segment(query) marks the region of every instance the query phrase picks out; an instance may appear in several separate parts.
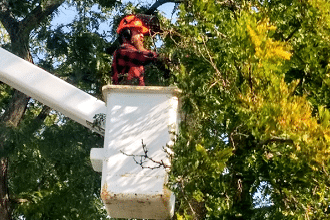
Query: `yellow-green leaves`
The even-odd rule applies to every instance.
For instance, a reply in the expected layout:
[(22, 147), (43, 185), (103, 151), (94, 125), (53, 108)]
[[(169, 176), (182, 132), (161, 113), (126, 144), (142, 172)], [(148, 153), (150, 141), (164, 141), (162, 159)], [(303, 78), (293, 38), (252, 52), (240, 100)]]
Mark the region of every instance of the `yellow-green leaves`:
[(197, 144), (196, 147), (196, 151), (200, 153), (202, 157), (200, 160), (204, 163), (202, 167), (209, 169), (210, 169), (217, 174), (221, 174), (226, 166), (226, 162), (232, 154), (232, 148), (223, 149), (211, 150), (209, 153), (201, 144)]
[(276, 27), (270, 24), (269, 19), (266, 19), (262, 21), (257, 23), (255, 30), (248, 24), (247, 27), (248, 32), (250, 36), (251, 40), (255, 47), (255, 54), (258, 59), (273, 59), (280, 58), (285, 60), (289, 60), (291, 56), (291, 53), (284, 47), (288, 47), (288, 45), (286, 45), (282, 42), (273, 40), (273, 39), (269, 37), (269, 32), (272, 31), (276, 30)]
[(1, 22), (0, 24), (0, 45), (7, 44), (10, 42), (10, 38), (9, 35), (3, 26)]
[[(318, 12), (322, 21), (327, 23), (329, 29), (330, 27), (330, 13), (329, 15), (330, 7), (330, 2), (327, 0), (308, 0), (308, 3), (312, 5), (313, 7), (317, 9), (317, 14)], [(314, 25), (320, 25), (320, 23), (316, 24)]]
[(271, 35), (275, 32), (277, 28), (270, 21), (268, 17), (263, 18), (259, 21), (257, 21), (254, 14), (243, 13), (242, 17), (240, 18), (240, 22), (243, 27), (247, 30), (249, 40), (251, 41), (252, 45), (253, 52), (249, 55), (250, 66), (254, 66), (253, 68), (254, 74), (260, 74), (264, 76), (268, 75), (270, 71), (277, 70), (283, 65), (283, 60), (290, 60), (292, 55), (289, 51), (290, 49), (290, 45), (284, 42), (274, 39)]
[[(291, 219), (325, 219), (329, 218), (329, 203), (324, 202), (329, 198), (330, 148), (330, 91), (329, 71), (330, 67), (330, 35), (328, 23), (328, 1), (321, 0), (299, 1), (248, 1), (231, 1), (233, 5), (227, 5), (222, 1), (208, 1), (197, 0), (185, 2), (178, 26), (182, 37), (177, 43), (175, 49), (180, 58), (178, 85), (183, 91), (183, 110), (187, 113), (182, 130), (183, 134), (175, 149), (176, 158), (172, 172), (184, 179), (184, 191), (188, 198), (205, 203), (206, 213), (202, 219), (234, 219), (242, 215), (246, 219)], [(264, 198), (269, 197), (271, 202), (268, 207), (254, 207), (253, 195), (262, 182), (269, 187), (263, 193)], [(189, 205), (180, 210), (190, 210)], [(192, 212), (186, 212), (190, 217)], [(210, 7), (214, 2), (219, 3)]]
[[(307, 160), (307, 162), (315, 166), (314, 162), (321, 164), (330, 159), (329, 154), (330, 147), (327, 136), (330, 131), (325, 125), (327, 120), (323, 120), (322, 124), (318, 123), (318, 118), (312, 115), (313, 108), (308, 100), (306, 96), (296, 95), (294, 92), (300, 81), (297, 80), (287, 84), (284, 79), (285, 70), (282, 62), (290, 60), (292, 54), (287, 50), (291, 47), (288, 43), (274, 40), (270, 35), (270, 32), (275, 31), (276, 27), (270, 24), (270, 20), (266, 17), (257, 22), (256, 19), (249, 19), (249, 15), (244, 15), (241, 21), (246, 25), (248, 34), (254, 48), (254, 52), (248, 58), (244, 74), (246, 78), (243, 89), (238, 94), (241, 104), (238, 108), (242, 114), (247, 126), (253, 131), (252, 134), (258, 139), (270, 143), (275, 143), (280, 139), (279, 143), (293, 144), (301, 156), (302, 153)], [(324, 118), (328, 117), (322, 108), (320, 116)], [(273, 64), (275, 68), (270, 68)]]
[(207, 156), (207, 152), (205, 148), (200, 144), (197, 144), (196, 146), (196, 150), (204, 156), (206, 157)]
[(244, 104), (241, 109), (248, 114), (244, 116), (248, 118), (248, 125), (255, 131), (254, 134), (257, 139), (270, 140), (280, 138), (284, 140), (291, 140), (297, 151), (301, 151), (305, 156), (309, 163), (313, 163), (312, 161), (322, 164), (329, 159), (329, 155), (330, 143), (327, 138), (329, 134), (330, 130), (328, 126), (329, 112), (321, 108), (320, 115), (322, 124), (318, 124), (318, 118), (312, 115), (312, 107), (305, 96), (299, 96), (292, 94), (282, 78), (278, 84), (274, 79), (266, 90), (251, 92), (242, 96), (242, 101)]

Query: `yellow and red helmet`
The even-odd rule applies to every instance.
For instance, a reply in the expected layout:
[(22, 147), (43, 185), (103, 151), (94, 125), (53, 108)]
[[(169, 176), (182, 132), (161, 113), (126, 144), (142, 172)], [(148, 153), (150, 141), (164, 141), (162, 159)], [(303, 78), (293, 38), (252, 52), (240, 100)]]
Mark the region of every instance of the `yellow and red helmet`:
[(117, 33), (119, 34), (122, 30), (126, 29), (137, 28), (142, 34), (147, 35), (152, 34), (156, 32), (160, 32), (160, 26), (157, 17), (151, 15), (137, 14), (136, 15), (132, 14), (133, 15), (128, 15), (126, 16), (121, 20), (117, 29)]

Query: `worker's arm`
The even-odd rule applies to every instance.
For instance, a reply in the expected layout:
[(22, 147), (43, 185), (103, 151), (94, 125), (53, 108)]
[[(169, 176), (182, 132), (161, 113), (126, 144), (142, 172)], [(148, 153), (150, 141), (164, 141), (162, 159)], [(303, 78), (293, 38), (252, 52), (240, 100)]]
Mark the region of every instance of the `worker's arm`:
[(117, 58), (118, 60), (122, 60), (129, 63), (132, 65), (138, 66), (145, 65), (151, 62), (156, 60), (158, 56), (155, 52), (151, 51), (142, 51), (138, 50), (134, 47), (130, 45), (125, 45), (120, 48), (117, 54)]

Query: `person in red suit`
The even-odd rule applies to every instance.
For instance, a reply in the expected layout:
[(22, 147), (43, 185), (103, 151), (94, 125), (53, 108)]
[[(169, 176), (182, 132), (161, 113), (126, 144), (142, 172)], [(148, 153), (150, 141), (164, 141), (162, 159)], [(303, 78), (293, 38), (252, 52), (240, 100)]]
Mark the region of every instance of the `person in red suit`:
[(155, 52), (145, 49), (143, 43), (144, 36), (150, 33), (150, 28), (144, 23), (142, 19), (135, 15), (128, 15), (122, 19), (117, 29), (117, 33), (119, 34), (120, 47), (114, 52), (112, 67), (113, 74), (112, 79), (114, 84), (129, 85), (136, 85), (143, 86), (145, 85), (144, 78), (144, 66), (152, 62), (157, 61), (158, 56)]

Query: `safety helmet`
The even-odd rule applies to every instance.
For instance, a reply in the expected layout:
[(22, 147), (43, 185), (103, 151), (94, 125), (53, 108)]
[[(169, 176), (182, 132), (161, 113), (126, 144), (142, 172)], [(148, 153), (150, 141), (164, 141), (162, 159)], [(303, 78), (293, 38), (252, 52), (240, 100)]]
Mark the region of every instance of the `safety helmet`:
[(151, 15), (137, 14), (136, 15), (132, 14), (133, 15), (128, 15), (126, 16), (121, 20), (117, 29), (117, 33), (119, 34), (122, 30), (126, 29), (137, 28), (142, 34), (147, 35), (152, 34), (155, 32), (159, 32), (160, 30), (159, 22), (157, 18), (157, 17)]

